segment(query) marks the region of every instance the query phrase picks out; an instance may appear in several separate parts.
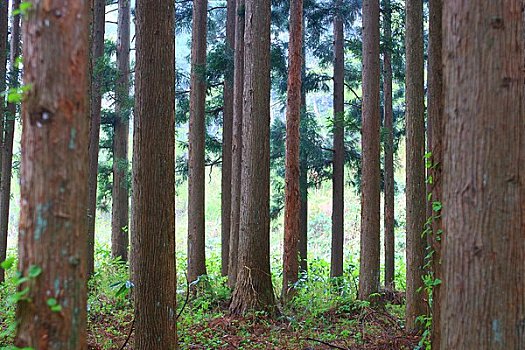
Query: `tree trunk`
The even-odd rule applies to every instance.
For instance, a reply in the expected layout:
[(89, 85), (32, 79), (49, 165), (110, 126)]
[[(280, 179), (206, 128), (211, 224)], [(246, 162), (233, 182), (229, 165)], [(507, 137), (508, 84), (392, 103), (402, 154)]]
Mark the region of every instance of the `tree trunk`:
[[(443, 158), (443, 149), (442, 145), (443, 133), (443, 71), (442, 48), (442, 12), (443, 0), (429, 0), (429, 47), (428, 70), (428, 121), (431, 126), (428, 131), (429, 139), (431, 140), (430, 147), (432, 167), (429, 170), (429, 176), (433, 179), (430, 181), (431, 199), (429, 204), (432, 210), (432, 202), (441, 203), (442, 199), (442, 191), (441, 187), (442, 179), (442, 175), (441, 171)], [(441, 221), (440, 212), (432, 212), (430, 213), (433, 217), (432, 226), (432, 244), (434, 252), (432, 263), (434, 278), (442, 280), (441, 265)], [(441, 306), (440, 285), (433, 286), (432, 297), (432, 345), (434, 349), (440, 349), (440, 320)]]
[[(300, 191), (301, 195), (300, 212), (300, 228), (298, 248), (299, 252), (299, 269), (301, 273), (307, 273), (308, 267), (307, 257), (308, 247), (308, 156), (306, 150), (302, 145), (303, 137), (300, 136)], [(302, 78), (301, 91), (301, 124), (305, 119), (307, 114), (306, 97), (306, 90), (304, 82), (306, 78), (306, 64), (305, 59), (306, 55), (305, 40), (305, 31), (303, 28), (302, 35), (302, 39), (303, 43), (302, 48), (302, 58), (303, 56), (301, 71)], [(304, 7), (302, 19), (304, 29), (305, 25)]]
[(130, 0), (119, 0), (118, 5), (118, 31), (117, 54), (118, 78), (116, 89), (116, 98), (113, 143), (113, 174), (112, 203), (112, 257), (120, 257), (123, 261), (127, 261), (128, 256), (129, 234), (129, 201), (128, 168), (129, 119), (131, 107), (129, 101), (130, 61)]
[(290, 31), (287, 103), (286, 128), (286, 138), (285, 211), (284, 234), (283, 279), (282, 301), (288, 301), (291, 295), (298, 278), (299, 269), (298, 248), (301, 220), (300, 163), (300, 131), (301, 109), (302, 66), (303, 10), (303, 0), (290, 0)]
[[(4, 131), (4, 135), (3, 154), (1, 158), (2, 163), (0, 193), (0, 237), (8, 237), (11, 190), (12, 164), (14, 136), (17, 108), (16, 103), (10, 102), (7, 106), (7, 113), (5, 118)], [(20, 54), (20, 15), (15, 15), (12, 22), (11, 33), (9, 77), (9, 88), (15, 88), (19, 86), (18, 80), (19, 72), (16, 61)], [(14, 0), (12, 3), (12, 11), (17, 10), (20, 6), (20, 0)]]
[(135, 350), (161, 349), (177, 349), (176, 319), (175, 211), (175, 76), (174, 2), (161, 0), (137, 0), (136, 7), (136, 62), (135, 105), (133, 155), (132, 248), (132, 266), (135, 302)]
[[(0, 4), (0, 91), (6, 91), (6, 76), (7, 54), (8, 51), (7, 47), (8, 27), (8, 1), (2, 1)], [(3, 145), (4, 123), (6, 114), (5, 111), (5, 96), (0, 101), (0, 164), (2, 164)], [(7, 249), (7, 230), (5, 235), (0, 230), (0, 262), (2, 262), (6, 259)], [(0, 284), (4, 281), (5, 274), (4, 270), (0, 267)], [(2, 173), (0, 168), (0, 178)]]
[(228, 284), (230, 288), (234, 288), (236, 283), (238, 268), (239, 231), (240, 219), (241, 183), (241, 174), (243, 114), (244, 65), (244, 49), (245, 15), (245, 0), (237, 0), (236, 7), (235, 47), (234, 58), (234, 106), (233, 123), (232, 148), (231, 201), (231, 216), (230, 249), (228, 279)]
[(270, 28), (271, 6), (270, 0), (246, 0), (246, 15), (245, 50), (245, 70), (243, 116), (243, 143), (242, 156), (243, 162), (241, 182), (241, 216), (239, 234), (238, 276), (229, 311), (235, 314), (243, 314), (250, 310), (260, 310), (275, 311), (275, 301), (272, 286), (270, 267), (270, 247), (269, 240), (270, 222), (269, 215), (270, 163), (269, 155), (270, 151), (269, 133), (270, 129)]
[[(19, 240), (20, 272), (31, 279), (20, 286), (21, 291), (27, 288), (26, 298), (18, 302), (17, 316), (18, 328), (15, 343), (18, 347), (55, 350), (64, 349), (86, 349), (86, 292), (87, 219), (86, 214), (88, 171), (88, 139), (89, 119), (88, 110), (89, 58), (89, 1), (34, 0), (24, 23), (24, 84), (31, 87), (24, 101), (23, 112), (21, 179), (21, 210)], [(50, 302), (61, 311), (51, 310)]]
[(426, 241), (422, 236), (426, 219), (426, 195), (424, 155), (425, 151), (424, 81), (423, 34), (423, 4), (421, 0), (406, 0), (406, 119), (407, 145), (406, 212), (407, 284), (406, 299), (407, 305), (406, 316), (407, 330), (414, 331), (420, 328), (416, 323), (416, 318), (427, 313), (423, 292), (417, 292), (423, 285), (422, 277), (424, 273)]
[(333, 101), (334, 115), (333, 140), (333, 185), (332, 208), (332, 236), (331, 259), (331, 277), (342, 276), (343, 272), (344, 219), (344, 112), (344, 41), (343, 20), (340, 13), (342, 10), (342, 0), (337, 0), (336, 5), (334, 21), (334, 89)]
[(207, 26), (207, 0), (195, 0), (193, 4), (192, 46), (191, 57), (192, 62), (191, 71), (190, 106), (189, 140), (188, 205), (188, 281), (195, 281), (200, 275), (206, 275), (205, 246), (205, 127), (206, 72), (206, 48)]
[(225, 72), (224, 88), (223, 97), (224, 101), (223, 112), (223, 145), (222, 149), (221, 210), (221, 272), (222, 276), (227, 276), (228, 272), (230, 241), (231, 221), (231, 192), (232, 164), (232, 145), (233, 123), (233, 108), (234, 60), (235, 31), (236, 13), (236, 0), (227, 0), (226, 43), (225, 53), (227, 57), (228, 66)]
[(379, 0), (364, 0), (363, 5), (363, 89), (362, 136), (362, 192), (360, 266), (359, 291), (359, 298), (365, 300), (373, 293), (377, 293), (379, 289), (380, 271), (380, 100), (380, 75)]
[(525, 222), (525, 95), (523, 64), (525, 60), (525, 45), (523, 33), (523, 2), (516, 0), (502, 1), (444, 1), (443, 13), (444, 95), (443, 217), (443, 228), (446, 234), (442, 248), (442, 268), (443, 274), (441, 322), (441, 349), (487, 349), (496, 350), (525, 348), (525, 263), (525, 241), (523, 237)]
[(100, 60), (104, 53), (105, 10), (105, 0), (93, 0), (92, 48), (92, 59), (91, 98), (90, 105), (91, 117), (89, 139), (89, 161), (88, 224), (88, 244), (87, 269), (89, 277), (93, 274), (94, 270), (95, 221), (96, 217), (97, 182), (98, 170), (99, 143), (101, 108), (101, 79)]
[(391, 17), (392, 13), (391, 4), (390, 0), (384, 0), (384, 34), (386, 46), (383, 55), (383, 78), (384, 100), (384, 127), (385, 131), (384, 156), (384, 190), (385, 194), (384, 207), (384, 237), (385, 259), (385, 288), (391, 291), (395, 289), (394, 283), (395, 247), (394, 225), (395, 211), (394, 205), (395, 199), (395, 194), (394, 189), (395, 185), (394, 174), (393, 139), (394, 135), (393, 126), (393, 109), (392, 86), (392, 66), (391, 61), (392, 39)]

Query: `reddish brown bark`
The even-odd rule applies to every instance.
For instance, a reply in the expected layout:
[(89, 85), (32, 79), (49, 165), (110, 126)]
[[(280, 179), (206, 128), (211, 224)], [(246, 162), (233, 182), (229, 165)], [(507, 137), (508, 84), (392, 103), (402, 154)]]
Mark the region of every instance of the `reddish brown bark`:
[(128, 164), (129, 123), (130, 107), (129, 101), (130, 61), (130, 0), (119, 0), (118, 5), (118, 29), (117, 58), (118, 78), (115, 95), (116, 95), (116, 102), (115, 107), (116, 117), (114, 123), (113, 148), (113, 177), (112, 200), (112, 257), (119, 257), (126, 262), (128, 257), (129, 235), (129, 207)]
[(187, 276), (189, 281), (195, 281), (200, 275), (206, 275), (205, 246), (205, 127), (206, 72), (206, 48), (207, 26), (207, 0), (194, 0), (193, 5), (192, 47), (191, 56), (192, 63), (191, 70), (190, 106), (189, 139), (188, 204), (188, 271)]
[(231, 222), (229, 258), (228, 284), (230, 288), (234, 288), (236, 283), (238, 268), (239, 231), (240, 217), (241, 183), (241, 174), (243, 114), (244, 65), (244, 52), (245, 0), (237, 0), (236, 7), (235, 44), (234, 61), (234, 104), (232, 146), (232, 163), (231, 186)]
[[(16, 104), (8, 102), (7, 113), (4, 113), (4, 100), (0, 105), (0, 143), (2, 143), (2, 135), (4, 138), (1, 149), (0, 162), (1, 166), (0, 197), (0, 263), (6, 259), (8, 231), (9, 221), (9, 210), (11, 190), (12, 163), (16, 108)], [(10, 67), (9, 87), (14, 88), (18, 86), (18, 77), (19, 71), (15, 62), (20, 54), (20, 15), (14, 15), (11, 30)], [(3, 40), (7, 35), (7, 6), (8, 2), (4, 2), (1, 6), (0, 11), (0, 25), (3, 25), (5, 18), (5, 33), (0, 33), (0, 39), (5, 46), (0, 48), (3, 55), (0, 60), (2, 66), (0, 73), (1, 84), (0, 91), (5, 91), (6, 69), (5, 59), (7, 51)], [(20, 0), (15, 0), (12, 4), (12, 10), (19, 9), (20, 4)], [(4, 282), (4, 271), (0, 267), (0, 283)]]
[(227, 0), (226, 43), (225, 53), (229, 62), (229, 66), (225, 72), (225, 76), (223, 97), (224, 101), (223, 112), (223, 132), (222, 159), (221, 200), (221, 272), (222, 276), (228, 276), (228, 271), (230, 244), (231, 218), (231, 199), (232, 157), (233, 116), (233, 108), (234, 60), (235, 31), (236, 13), (236, 0)]
[(364, 0), (363, 5), (363, 93), (362, 128), (362, 180), (361, 235), (359, 293), (359, 298), (365, 300), (372, 294), (378, 292), (379, 287), (380, 253), (380, 104), (379, 100), (380, 94), (380, 58), (379, 35), (379, 0)]
[(442, 248), (442, 268), (443, 274), (441, 328), (441, 349), (487, 349), (496, 350), (525, 348), (525, 239), (525, 136), (525, 88), (524, 83), (525, 42), (523, 34), (523, 2), (516, 0), (496, 2), (490, 0), (476, 1), (444, 1), (443, 14), (444, 104), (443, 203), (443, 228), (446, 234)]
[(133, 152), (132, 249), (132, 267), (135, 303), (135, 338), (134, 349), (140, 350), (161, 349), (177, 349), (176, 318), (175, 213), (175, 118), (174, 114), (175, 88), (175, 73), (174, 2), (161, 0), (136, 0), (136, 40), (137, 56), (136, 60), (135, 101)]
[(384, 5), (384, 34), (386, 45), (383, 54), (383, 79), (384, 101), (384, 127), (385, 131), (384, 154), (384, 191), (385, 195), (384, 206), (384, 237), (385, 259), (385, 288), (388, 290), (394, 290), (394, 260), (395, 253), (394, 216), (395, 212), (394, 201), (394, 188), (395, 184), (394, 180), (393, 127), (392, 76), (391, 52), (392, 48), (392, 37), (391, 18), (392, 12), (390, 0), (385, 0)]
[[(21, 289), (28, 288), (27, 298), (19, 302), (17, 312), (18, 328), (15, 344), (20, 347), (31, 347), (35, 349), (86, 349), (86, 277), (87, 230), (86, 214), (88, 171), (88, 140), (89, 118), (88, 112), (89, 58), (89, 2), (80, 0), (67, 2), (55, 0), (45, 1), (35, 0), (24, 22), (23, 38), (24, 48), (24, 85), (31, 86), (23, 105), (22, 159), (21, 166), (21, 212), (19, 238), (20, 270), (25, 277), (41, 269), (40, 275), (21, 285)], [(47, 304), (52, 297), (61, 308), (59, 312), (53, 312)]]
[[(442, 175), (441, 171), (442, 167), (443, 153), (442, 141), (443, 137), (443, 71), (442, 48), (442, 12), (443, 0), (429, 0), (429, 47), (428, 70), (428, 122), (430, 126), (428, 130), (432, 166), (428, 173), (432, 180), (429, 181), (431, 197), (429, 203), (432, 210), (432, 202), (441, 203), (442, 199)], [(435, 279), (442, 279), (441, 266), (441, 242), (442, 238), (441, 231), (441, 213), (431, 211), (431, 216), (433, 216), (432, 227), (432, 246), (434, 253), (432, 260), (432, 267)], [(437, 285), (433, 287), (432, 296), (432, 347), (439, 350), (441, 347), (440, 343), (441, 295), (441, 285)]]
[(238, 258), (239, 271), (229, 310), (235, 314), (243, 314), (251, 310), (259, 310), (276, 311), (270, 269), (270, 245), (269, 241), (270, 221), (269, 216), (270, 156), (269, 134), (270, 128), (270, 28), (271, 6), (270, 0), (246, 0), (246, 15), (245, 48), (245, 70), (243, 116), (243, 140), (242, 157), (243, 163), (241, 185), (241, 213)]
[(300, 139), (301, 97), (303, 53), (302, 45), (303, 33), (303, 0), (290, 0), (290, 29), (289, 52), (288, 83), (286, 125), (286, 143), (285, 206), (284, 233), (283, 280), (282, 300), (287, 301), (292, 294), (294, 286), (298, 279), (299, 268), (298, 247), (301, 219), (300, 166)]
[(423, 292), (417, 292), (423, 285), (423, 279), (426, 250), (426, 239), (422, 237), (426, 220), (426, 193), (424, 156), (425, 150), (424, 84), (423, 30), (423, 3), (419, 0), (407, 0), (406, 5), (406, 118), (407, 140), (406, 213), (407, 281), (406, 301), (407, 303), (406, 316), (407, 330), (416, 331), (422, 325), (416, 325), (416, 318), (427, 313)]
[(89, 147), (89, 180), (88, 205), (88, 254), (87, 267), (89, 276), (93, 275), (94, 269), (95, 222), (96, 216), (97, 181), (98, 169), (99, 139), (100, 131), (101, 103), (102, 98), (101, 93), (101, 77), (99, 60), (104, 54), (105, 11), (105, 0), (93, 0), (93, 19), (91, 36), (92, 41), (91, 66), (92, 75), (91, 80), (90, 120)]
[(336, 4), (334, 23), (334, 81), (333, 102), (334, 116), (333, 139), (333, 182), (332, 205), (332, 235), (331, 258), (331, 267), (330, 274), (332, 278), (343, 275), (343, 255), (344, 233), (344, 125), (344, 42), (343, 19), (340, 12), (342, 11), (342, 1), (338, 0)]

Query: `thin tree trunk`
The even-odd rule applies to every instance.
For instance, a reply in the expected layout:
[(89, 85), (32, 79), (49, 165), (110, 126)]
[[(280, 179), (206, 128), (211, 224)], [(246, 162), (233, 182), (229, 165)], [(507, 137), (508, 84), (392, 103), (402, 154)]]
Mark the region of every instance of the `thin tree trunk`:
[(270, 271), (270, 244), (269, 240), (270, 222), (269, 216), (270, 162), (269, 156), (270, 150), (269, 138), (270, 124), (270, 28), (271, 6), (270, 0), (246, 0), (246, 14), (245, 49), (245, 70), (243, 116), (243, 144), (242, 155), (243, 163), (241, 185), (241, 216), (239, 234), (238, 276), (229, 311), (235, 314), (243, 314), (250, 310), (265, 310), (275, 313), (275, 302)]
[(241, 183), (241, 174), (243, 114), (244, 65), (244, 49), (245, 15), (245, 0), (237, 0), (236, 7), (235, 47), (234, 58), (234, 106), (233, 123), (232, 146), (232, 163), (231, 186), (232, 195), (231, 198), (231, 221), (229, 266), (228, 277), (228, 286), (233, 289), (236, 283), (238, 268), (239, 231), (240, 219)]
[(443, 196), (443, 228), (446, 236), (442, 248), (442, 268), (443, 274), (441, 322), (441, 349), (478, 349), (482, 350), (525, 349), (525, 242), (524, 238), (525, 218), (525, 91), (524, 81), (525, 43), (523, 32), (523, 0), (490, 1), (446, 0), (443, 7), (444, 109)]
[[(0, 4), (0, 91), (6, 91), (6, 73), (7, 57), (8, 19), (8, 1), (2, 1)], [(5, 107), (5, 97), (0, 98), (0, 164), (2, 163), (3, 145), (4, 123), (6, 114)], [(7, 251), (7, 234), (3, 235), (0, 231), (0, 262), (2, 262), (6, 259)], [(0, 267), (0, 284), (4, 281), (5, 274), (4, 270)], [(0, 178), (1, 176), (1, 168), (0, 170)]]
[[(431, 196), (430, 205), (431, 211), (433, 202), (441, 203), (442, 199), (442, 174), (443, 148), (442, 144), (443, 134), (443, 71), (442, 48), (442, 14), (443, 0), (429, 0), (429, 37), (428, 80), (428, 121), (431, 126), (428, 131), (431, 142), (429, 147), (432, 154), (431, 160), (433, 165), (429, 170), (429, 174), (432, 179), (430, 182)], [(432, 260), (432, 266), (435, 279), (442, 279), (441, 266), (441, 213), (432, 211), (431, 215), (434, 217), (432, 223), (432, 242), (434, 253)], [(440, 343), (441, 295), (440, 291), (441, 287), (439, 284), (433, 287), (432, 296), (432, 345), (434, 349), (440, 349)]]
[(88, 212), (88, 252), (87, 269), (89, 277), (93, 274), (94, 270), (95, 223), (96, 217), (97, 182), (98, 170), (99, 138), (100, 132), (101, 103), (102, 98), (101, 93), (101, 75), (99, 62), (104, 53), (105, 10), (105, 0), (93, 0), (92, 48), (92, 62), (91, 99), (90, 103), (91, 119), (89, 138), (89, 173)]
[(127, 261), (128, 256), (129, 234), (129, 201), (128, 168), (129, 119), (131, 107), (129, 101), (130, 61), (130, 0), (119, 0), (118, 5), (118, 32), (117, 53), (118, 79), (116, 89), (116, 103), (115, 107), (116, 117), (114, 123), (113, 148), (113, 169), (112, 208), (112, 257), (121, 257), (123, 261)]
[(206, 48), (207, 26), (207, 0), (194, 0), (193, 5), (192, 47), (191, 56), (192, 61), (191, 74), (190, 104), (189, 141), (188, 204), (188, 281), (195, 281), (200, 275), (206, 275), (205, 246), (205, 127), (206, 72)]
[(163, 349), (177, 349), (176, 317), (175, 203), (175, 73), (174, 2), (161, 0), (136, 0), (136, 45), (135, 102), (133, 156), (132, 247), (132, 267), (135, 302), (135, 350)]
[[(300, 227), (298, 247), (299, 253), (299, 269), (302, 274), (307, 273), (308, 267), (307, 254), (308, 256), (308, 157), (306, 149), (302, 145), (304, 136), (300, 137), (300, 192), (301, 196), (300, 211)], [(302, 78), (301, 91), (301, 124), (305, 121), (307, 111), (306, 100), (306, 91), (304, 82), (306, 77), (306, 64), (305, 59), (306, 55), (305, 40), (305, 30), (303, 29), (302, 34), (303, 45), (302, 46), (302, 58), (303, 56), (301, 71)], [(304, 8), (303, 11), (303, 28), (305, 27), (305, 23)]]
[(364, 0), (363, 5), (363, 105), (362, 130), (362, 189), (360, 267), (359, 290), (359, 298), (365, 300), (372, 294), (378, 292), (380, 280), (380, 75), (379, 0)]
[(386, 134), (384, 148), (384, 190), (385, 194), (384, 207), (384, 237), (385, 259), (385, 288), (388, 290), (394, 290), (394, 265), (395, 257), (394, 214), (395, 214), (394, 201), (395, 194), (394, 189), (395, 183), (394, 179), (393, 130), (393, 112), (392, 89), (392, 66), (391, 61), (392, 39), (391, 17), (392, 13), (391, 4), (390, 0), (384, 0), (384, 33), (386, 45), (383, 55), (383, 68), (384, 110), (384, 128)]
[(423, 292), (418, 290), (423, 287), (423, 279), (426, 250), (426, 240), (422, 236), (426, 219), (426, 195), (424, 155), (425, 151), (424, 85), (423, 31), (423, 4), (421, 0), (406, 0), (406, 110), (407, 150), (406, 209), (407, 283), (406, 299), (407, 304), (406, 317), (407, 329), (412, 332), (421, 327), (416, 324), (416, 318), (427, 313)]
[(236, 19), (236, 0), (227, 0), (226, 43), (225, 53), (229, 64), (225, 72), (225, 77), (223, 97), (224, 101), (223, 114), (223, 143), (222, 148), (221, 211), (221, 272), (222, 276), (227, 276), (229, 260), (231, 221), (231, 197), (232, 191), (231, 187), (232, 171), (232, 145), (233, 123), (233, 104), (234, 66), (235, 25)]
[(332, 235), (331, 258), (331, 278), (343, 275), (343, 255), (344, 233), (344, 125), (344, 41), (343, 20), (340, 13), (342, 10), (342, 0), (337, 0), (336, 5), (334, 21), (334, 93), (333, 97), (334, 111), (333, 144), (333, 185), (332, 208)]
[[(24, 84), (31, 87), (23, 103), (22, 161), (21, 166), (21, 210), (19, 240), (19, 268), (24, 276), (30, 277), (29, 281), (20, 286), (21, 291), (27, 288), (26, 298), (18, 302), (17, 315), (18, 328), (15, 342), (16, 346), (55, 350), (63, 349), (80, 350), (87, 348), (86, 339), (87, 281), (86, 268), (87, 242), (86, 238), (87, 226), (86, 207), (88, 191), (88, 139), (89, 119), (88, 110), (89, 60), (89, 1), (33, 0), (31, 9), (24, 21)], [(49, 303), (53, 301), (60, 311), (52, 311)], [(62, 16), (49, 15), (51, 9)]]
[(298, 248), (301, 220), (300, 163), (300, 131), (301, 109), (302, 68), (303, 54), (302, 43), (303, 35), (303, 0), (290, 0), (290, 31), (287, 104), (286, 127), (286, 170), (284, 238), (283, 273), (283, 281), (282, 300), (288, 302), (298, 278), (299, 269)]
[[(15, 103), (11, 102), (7, 104), (7, 111), (4, 128), (4, 135), (3, 154), (1, 158), (1, 168), (0, 203), (0, 237), (7, 237), (8, 233), (10, 208), (11, 188), (12, 167), (13, 149), (15, 126), (17, 107)], [(16, 61), (20, 54), (20, 14), (14, 16), (11, 28), (10, 61), (9, 70), (9, 88), (15, 88), (19, 86), (18, 80), (19, 72)], [(14, 0), (12, 3), (12, 11), (17, 10), (20, 6), (20, 0)]]

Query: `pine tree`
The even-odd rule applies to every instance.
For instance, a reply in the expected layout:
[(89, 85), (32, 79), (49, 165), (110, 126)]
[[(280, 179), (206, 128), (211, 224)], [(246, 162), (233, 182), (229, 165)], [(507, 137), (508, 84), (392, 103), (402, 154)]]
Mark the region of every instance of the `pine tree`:
[(242, 314), (252, 310), (260, 310), (275, 311), (275, 302), (270, 271), (270, 244), (269, 240), (270, 222), (269, 213), (270, 161), (269, 157), (270, 105), (270, 28), (271, 6), (270, 0), (246, 0), (245, 14), (247, 19), (245, 30), (245, 61), (243, 119), (242, 171), (241, 180), (241, 213), (239, 229), (238, 270), (237, 279), (229, 311), (235, 314)]
[(361, 239), (360, 262), (359, 299), (368, 299), (371, 294), (378, 292), (379, 286), (380, 252), (380, 100), (380, 60), (379, 17), (379, 0), (364, 0), (363, 5), (363, 66), (362, 70), (363, 78), (362, 135), (362, 176)]
[(290, 32), (287, 105), (286, 122), (286, 171), (284, 241), (283, 272), (283, 284), (282, 297), (283, 301), (287, 301), (293, 290), (293, 285), (297, 282), (299, 270), (298, 247), (301, 218), (300, 167), (300, 129), (301, 111), (303, 51), (302, 47), (303, 31), (303, 0), (290, 0)]
[[(19, 286), (22, 290), (27, 288), (26, 298), (19, 301), (17, 312), (18, 327), (15, 346), (39, 349), (66, 349), (77, 350), (86, 349), (87, 272), (86, 207), (88, 192), (88, 143), (89, 121), (88, 103), (89, 69), (89, 2), (84, 0), (66, 2), (53, 0), (46, 1), (34, 0), (24, 20), (23, 41), (24, 73), (24, 85), (30, 87), (24, 101), (22, 117), (21, 208), (19, 239), (19, 271), (30, 280)], [(49, 15), (50, 8), (62, 16)], [(43, 23), (48, 23), (43, 31)]]
[(426, 307), (422, 290), (423, 284), (422, 277), (424, 273), (426, 240), (422, 236), (426, 219), (426, 195), (424, 155), (425, 151), (424, 83), (423, 32), (423, 4), (421, 0), (406, 0), (406, 109), (407, 153), (406, 165), (407, 169), (406, 180), (406, 219), (407, 283), (406, 300), (407, 304), (406, 315), (407, 328), (412, 331), (417, 330), (416, 318), (426, 313)]
[(129, 124), (130, 105), (129, 107), (130, 56), (130, 0), (118, 0), (118, 31), (117, 54), (118, 78), (116, 84), (115, 96), (116, 96), (113, 142), (113, 178), (112, 201), (112, 257), (120, 257), (123, 261), (127, 261), (128, 255), (129, 236), (128, 232), (129, 220), (128, 158)]
[(174, 116), (175, 80), (174, 2), (161, 0), (137, 0), (136, 5), (136, 53), (134, 136), (133, 142), (132, 223), (132, 274), (135, 285), (134, 291), (135, 309), (135, 350), (161, 349), (177, 349), (176, 318), (175, 213), (175, 120)]
[(190, 108), (189, 137), (188, 205), (188, 281), (196, 281), (200, 275), (206, 275), (205, 252), (205, 131), (206, 81), (206, 48), (207, 26), (207, 0), (195, 0), (193, 4), (193, 12), (191, 66)]

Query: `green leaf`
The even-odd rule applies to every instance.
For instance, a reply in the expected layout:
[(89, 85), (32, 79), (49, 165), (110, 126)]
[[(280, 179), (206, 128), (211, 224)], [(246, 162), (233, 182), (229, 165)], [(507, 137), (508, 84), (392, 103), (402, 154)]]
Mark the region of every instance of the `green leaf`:
[(432, 207), (433, 211), (437, 212), (441, 211), (442, 207), (442, 203), (436, 201), (432, 203)]
[(15, 257), (10, 257), (3, 261), (4, 262), (0, 263), (0, 267), (5, 270), (8, 270), (12, 268), (15, 262)]
[(42, 272), (42, 270), (39, 266), (33, 265), (31, 265), (28, 270), (28, 277), (31, 278), (35, 278), (39, 276)]

